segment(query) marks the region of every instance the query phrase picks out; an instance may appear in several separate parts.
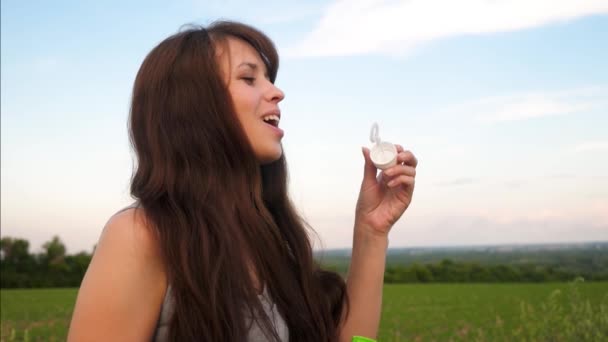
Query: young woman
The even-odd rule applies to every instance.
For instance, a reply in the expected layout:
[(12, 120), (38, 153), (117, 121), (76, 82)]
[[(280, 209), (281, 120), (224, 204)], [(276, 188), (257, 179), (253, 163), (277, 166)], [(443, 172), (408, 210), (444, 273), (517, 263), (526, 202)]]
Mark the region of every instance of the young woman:
[(336, 274), (320, 269), (314, 260), (305, 222), (299, 217), (288, 196), (287, 168), (281, 142), (283, 131), (278, 127), (282, 115), (278, 105), (285, 95), (274, 84), (278, 68), (278, 55), (271, 40), (258, 30), (236, 22), (217, 22), (206, 28), (192, 28), (167, 38), (151, 51), (144, 61), (135, 80), (129, 124), (131, 141), (138, 160), (131, 183), (131, 194), (136, 200), (134, 205), (115, 214), (107, 223), (79, 292), (68, 336), (69, 341), (350, 341), (355, 334), (375, 338), (380, 320), (383, 277), (389, 230), (411, 203), (417, 161), (413, 154), (398, 146), (398, 164), (378, 175), (367, 148), (363, 148), (364, 174), (356, 210), (351, 264), (346, 282)]

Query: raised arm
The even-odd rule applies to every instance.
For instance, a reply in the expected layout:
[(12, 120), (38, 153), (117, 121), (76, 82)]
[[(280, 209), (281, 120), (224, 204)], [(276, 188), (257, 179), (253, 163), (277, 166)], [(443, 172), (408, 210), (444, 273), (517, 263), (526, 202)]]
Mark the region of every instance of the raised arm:
[(362, 149), (365, 160), (365, 169), (356, 211), (352, 255), (347, 280), (347, 290), (350, 302), (348, 316), (344, 317), (340, 329), (340, 342), (350, 342), (353, 336), (362, 336), (377, 339), (381, 313), (383, 281), (385, 269), (386, 254), (388, 246), (388, 233), (394, 224), (409, 206), (413, 193), (417, 162), (415, 157), (410, 151), (404, 151), (401, 146), (396, 145), (398, 154), (397, 158), (398, 164), (384, 171), (376, 177), (377, 169), (369, 158), (369, 149)]
[(128, 209), (117, 214), (111, 218), (104, 229), (91, 262), (80, 287), (68, 335), (68, 341), (149, 341), (153, 336), (167, 286), (165, 272), (156, 235), (144, 223), (140, 209)]

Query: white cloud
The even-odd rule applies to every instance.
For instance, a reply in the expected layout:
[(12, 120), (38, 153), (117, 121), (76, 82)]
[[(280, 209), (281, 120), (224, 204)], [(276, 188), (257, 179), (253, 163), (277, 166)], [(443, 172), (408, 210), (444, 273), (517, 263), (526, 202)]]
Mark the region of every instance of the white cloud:
[[(560, 219), (549, 218), (537, 219), (523, 219), (503, 221), (497, 221), (490, 218), (470, 216), (462, 216), (460, 217), (438, 217), (434, 221), (424, 222), (412, 227), (405, 226), (403, 230), (395, 230), (396, 236), (391, 240), (406, 241), (407, 245), (468, 245), (518, 243), (549, 243), (564, 242), (605, 241), (608, 237), (608, 226), (605, 222), (599, 223), (595, 221), (593, 217)], [(405, 238), (397, 239), (399, 235)]]
[(312, 57), (317, 56), (338, 56), (374, 53), (387, 54), (403, 54), (421, 43), (446, 37), (470, 34), (481, 34), (512, 31), (536, 27), (556, 22), (569, 20), (593, 14), (608, 13), (608, 0), (585, 0), (581, 1), (563, 0), (519, 0), (501, 1), (479, 0), (446, 1), (436, 0), (401, 0), (397, 1), (377, 0), (339, 0), (329, 6), (317, 26), (301, 42), (286, 50), (288, 56)]
[(488, 123), (497, 123), (511, 121), (520, 121), (555, 116), (575, 114), (608, 107), (608, 89), (600, 87), (585, 87), (568, 90), (537, 92), (532, 92), (488, 97), (455, 106), (451, 106), (448, 111), (452, 114), (456, 112), (472, 116), (478, 121)]
[(397, 223), (391, 231), (391, 247), (404, 246), (435, 246), (522, 243), (548, 243), (559, 242), (604, 241), (608, 240), (608, 203), (604, 198), (587, 201), (585, 205), (564, 207), (559, 207), (550, 205), (526, 209), (518, 209), (508, 206), (494, 210), (479, 208), (477, 213), (475, 208), (468, 209), (464, 208), (456, 213), (437, 212), (414, 212), (406, 213), (405, 217)]
[(62, 64), (59, 59), (54, 57), (48, 56), (44, 57), (40, 57), (36, 59), (32, 62), (32, 67), (38, 72), (48, 72), (48, 71), (62, 67)]
[(458, 178), (454, 179), (441, 181), (436, 183), (436, 185), (441, 186), (455, 186), (470, 185), (479, 182), (479, 181), (480, 180), (469, 177), (461, 177), (463, 178)]
[(576, 152), (582, 152), (595, 151), (608, 150), (608, 141), (590, 141), (586, 142), (583, 142), (578, 144), (570, 149), (571, 151)]
[(546, 92), (546, 94), (541, 94), (523, 95), (510, 97), (485, 104), (494, 108), (481, 114), (477, 117), (480, 121), (491, 122), (518, 121), (550, 116), (564, 115), (589, 110), (594, 108), (594, 102), (569, 99), (554, 95)]
[[(480, 214), (492, 222), (503, 224), (511, 224), (519, 222), (540, 223), (548, 221), (557, 222), (586, 222), (586, 225), (596, 227), (608, 227), (608, 201), (603, 198), (587, 200), (584, 205), (563, 207), (561, 206), (536, 207), (529, 210), (518, 210), (511, 208), (503, 208), (486, 215)], [(608, 229), (603, 233), (608, 234)]]
[(308, 18), (317, 17), (322, 13), (324, 0), (296, 1), (298, 0), (268, 0), (258, 3), (252, 7), (250, 2), (237, 0), (207, 0), (205, 1), (194, 1), (194, 11), (205, 15), (205, 17), (214, 18), (220, 18), (243, 21), (243, 22), (255, 25), (269, 25), (290, 23)]

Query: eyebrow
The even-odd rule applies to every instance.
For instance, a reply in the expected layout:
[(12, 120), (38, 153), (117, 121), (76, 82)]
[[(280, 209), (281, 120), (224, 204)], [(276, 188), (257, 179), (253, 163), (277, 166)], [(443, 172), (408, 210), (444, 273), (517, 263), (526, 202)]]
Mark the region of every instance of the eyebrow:
[(254, 70), (258, 68), (258, 65), (256, 63), (248, 62), (244, 62), (238, 65), (240, 66), (237, 67), (246, 66), (247, 66)]

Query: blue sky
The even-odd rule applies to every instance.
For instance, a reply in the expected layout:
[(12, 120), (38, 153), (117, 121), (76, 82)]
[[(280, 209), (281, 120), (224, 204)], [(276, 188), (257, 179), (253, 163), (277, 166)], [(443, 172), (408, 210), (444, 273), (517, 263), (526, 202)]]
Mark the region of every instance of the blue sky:
[(283, 140), (291, 175), (290, 190), (295, 203), (321, 237), (314, 246), (329, 248), (350, 246), (354, 208), (362, 173), (361, 145), (368, 146), (371, 123), (379, 122), (381, 139), (401, 144), (414, 152), (420, 161), (413, 205), (391, 231), (391, 247), (608, 240), (608, 28), (608, 3), (604, 1), (419, 1), (269, 1), (252, 3), (245, 1), (102, 1), (6, 1), (1, 2), (1, 235), (28, 238), (34, 251), (57, 233), (72, 251), (91, 250), (110, 215), (131, 202), (127, 189), (132, 165), (126, 126), (132, 83), (143, 58), (155, 45), (187, 23), (206, 24), (221, 18), (239, 20), (260, 28), (275, 41), (282, 59), (276, 84), (287, 94), (282, 106)]

